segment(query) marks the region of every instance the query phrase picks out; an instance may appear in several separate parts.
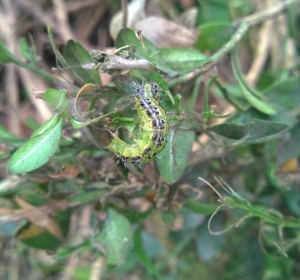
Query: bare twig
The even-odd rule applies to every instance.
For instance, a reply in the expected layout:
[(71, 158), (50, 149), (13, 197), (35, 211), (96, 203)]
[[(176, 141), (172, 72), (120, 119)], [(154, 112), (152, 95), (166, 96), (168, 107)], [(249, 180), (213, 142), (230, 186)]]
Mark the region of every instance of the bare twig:
[(19, 67), (17, 70), (20, 75), (23, 84), (25, 88), (29, 91), (29, 95), (30, 99), (39, 114), (38, 122), (41, 124), (50, 119), (53, 115), (53, 114), (46, 102), (36, 99), (32, 91), (37, 90), (41, 91), (45, 91), (48, 87), (47, 85), (42, 78), (39, 77), (23, 68)]
[(78, 256), (77, 257), (77, 252), (75, 252), (71, 254), (65, 267), (63, 271), (60, 279), (65, 280), (70, 280), (74, 279), (74, 273), (76, 269), (78, 266), (80, 260)]
[(271, 7), (267, 9), (253, 14), (238, 20), (238, 22), (248, 22), (250, 26), (253, 26), (265, 20), (273, 17), (282, 12), (289, 6), (298, 2), (300, 1), (296, 0), (283, 0), (285, 1), (281, 1)]
[[(89, 37), (90, 37), (92, 32), (94, 28), (99, 22), (99, 21), (107, 10), (107, 6), (105, 2), (106, 1), (100, 1), (101, 5), (99, 4), (99, 0), (98, 1), (98, 5), (94, 7), (80, 13), (76, 19), (75, 28), (75, 32), (73, 33), (77, 34), (78, 41), (82, 42), (86, 42)], [(105, 41), (103, 37), (99, 37), (102, 39), (101, 40)]]
[(43, 11), (39, 5), (33, 5), (31, 1), (25, 0), (17, 0), (19, 5), (25, 9), (26, 9), (27, 12), (34, 17), (37, 21), (45, 26), (49, 26), (48, 25), (52, 26), (53, 29), (57, 29), (57, 25), (55, 21), (53, 19), (51, 15), (49, 15), (49, 12), (47, 12)]
[(122, 28), (126, 28), (127, 26), (127, 15), (128, 11), (127, 8), (128, 10), (127, 3), (129, 1), (125, 0), (123, 0), (121, 1), (122, 9), (122, 16), (123, 14), (122, 21)]
[(258, 44), (255, 50), (255, 56), (252, 63), (250, 68), (246, 76), (246, 79), (249, 85), (253, 86), (256, 84), (257, 80), (260, 75), (261, 71), (262, 71), (268, 57), (270, 46), (270, 34), (272, 30), (272, 25), (273, 23), (270, 19), (263, 24), (258, 33), (257, 40)]
[[(16, 66), (12, 64), (6, 66), (4, 81), (5, 81), (4, 90), (9, 109), (7, 111), (8, 117), (8, 121), (9, 130), (16, 135), (20, 137), (20, 119), (16, 112), (18, 107), (19, 99), (19, 94), (17, 85)], [(0, 28), (1, 33), (4, 35), (4, 40), (9, 48), (13, 54), (15, 54), (17, 37), (15, 32), (16, 20), (17, 16), (16, 15), (15, 7), (11, 1), (7, 0), (3, 0), (3, 5), (4, 9), (0, 13), (1, 17)]]
[(62, 39), (66, 42), (70, 39), (74, 39), (75, 37), (69, 25), (68, 20), (68, 16), (67, 12), (66, 7), (63, 0), (52, 0), (54, 9), (54, 13), (56, 17), (58, 23), (58, 27), (59, 27), (56, 31), (60, 33)]
[(103, 3), (103, 1), (102, 0), (100, 4), (99, 1), (100, 0), (87, 0), (83, 1), (79, 0), (80, 1), (70, 1), (66, 3), (65, 3), (67, 11), (70, 12), (75, 12), (83, 9), (87, 7), (91, 7), (97, 5), (102, 5)]
[(96, 280), (101, 279), (102, 274), (103, 274), (106, 268), (106, 262), (104, 257), (102, 256), (101, 256), (97, 258), (92, 264), (90, 276), (89, 280)]

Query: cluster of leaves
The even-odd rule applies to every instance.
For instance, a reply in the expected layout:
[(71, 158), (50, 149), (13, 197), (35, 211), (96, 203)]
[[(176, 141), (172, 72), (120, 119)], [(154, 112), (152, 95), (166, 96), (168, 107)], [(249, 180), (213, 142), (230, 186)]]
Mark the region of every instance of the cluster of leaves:
[[(300, 86), (299, 77), (293, 74), (294, 69), (262, 73), (256, 90), (252, 89), (244, 79), (238, 60), (238, 47), (231, 54), (231, 64), (236, 85), (220, 86), (217, 77), (212, 77), (206, 87), (201, 113), (191, 112), (195, 106), (202, 76), (196, 79), (192, 93), (185, 91), (181, 78), (196, 72), (204, 65), (214, 64), (218, 60), (220, 52), (208, 58), (203, 51), (224, 50), (223, 54), (235, 46), (234, 36), (249, 29), (245, 22), (238, 25), (217, 22), (212, 20), (200, 27), (202, 33), (193, 50), (180, 48), (158, 49), (147, 40), (140, 42), (132, 30), (122, 29), (118, 36), (114, 47), (135, 46), (132, 59), (146, 60), (154, 66), (155, 71), (142, 70), (134, 66), (128, 75), (114, 79), (114, 86), (101, 87), (98, 71), (74, 67), (91, 61), (89, 53), (79, 44), (69, 40), (62, 55), (56, 47), (50, 28), (49, 35), (53, 50), (62, 67), (71, 74), (80, 89), (48, 90), (41, 96), (56, 112), (55, 116), (39, 128), (34, 122), (26, 122), (34, 132), (26, 143), (0, 125), (0, 141), (6, 145), (0, 160), (8, 160), (8, 169), (17, 174), (28, 173), (24, 176), (9, 177), (0, 184), (0, 197), (13, 209), (22, 208), (0, 218), (0, 228), (7, 235), (14, 235), (25, 244), (22, 248), (55, 249), (55, 265), (38, 264), (44, 271), (59, 272), (63, 267), (63, 261), (75, 255), (83, 260), (74, 273), (76, 279), (86, 279), (92, 267), (84, 264), (86, 259), (95, 263), (105, 260), (108, 270), (115, 274), (129, 273), (143, 266), (145, 273), (160, 279), (171, 277), (189, 278), (230, 279), (237, 277), (252, 279), (294, 279), (299, 272), (297, 267), (299, 222), (296, 217), (300, 214), (297, 174), (289, 174), (297, 169), (297, 160), (300, 154), (299, 143), (299, 122)], [(142, 170), (128, 166), (129, 170), (116, 163), (104, 148), (111, 139), (106, 126), (123, 127), (130, 131), (136, 124), (130, 101), (135, 81), (146, 80), (157, 82), (163, 90), (165, 99), (162, 103), (169, 116), (171, 126), (166, 147), (156, 160), (157, 171), (151, 164)], [(56, 81), (50, 74), (40, 69), (36, 62), (36, 55), (23, 39), (20, 44), (26, 63), (15, 58), (0, 41), (0, 62), (16, 64), (42, 76), (54, 87)], [(209, 107), (209, 96), (212, 92), (236, 108), (236, 113), (227, 118), (223, 124), (211, 126), (209, 120), (223, 117), (213, 107)], [(69, 232), (71, 215), (83, 209), (93, 209), (88, 225), (88, 235), (81, 227), (75, 232)], [(211, 140), (197, 151), (190, 153), (199, 132), (211, 135)], [(219, 234), (234, 225), (238, 227), (225, 235)], [(90, 125), (90, 130), (73, 130)], [(229, 35), (214, 41), (220, 33)], [(215, 193), (220, 196), (221, 206), (217, 203)], [(224, 187), (222, 191), (216, 191), (216, 185)], [(125, 132), (122, 137), (130, 142)], [(168, 91), (171, 85), (174, 95)], [(223, 179), (210, 176), (216, 174)], [(197, 177), (205, 178), (205, 183)], [(205, 187), (210, 182), (211, 189)], [(239, 190), (235, 192), (229, 185)], [(203, 261), (200, 265), (196, 257)], [(226, 166), (219, 157), (226, 161)]]

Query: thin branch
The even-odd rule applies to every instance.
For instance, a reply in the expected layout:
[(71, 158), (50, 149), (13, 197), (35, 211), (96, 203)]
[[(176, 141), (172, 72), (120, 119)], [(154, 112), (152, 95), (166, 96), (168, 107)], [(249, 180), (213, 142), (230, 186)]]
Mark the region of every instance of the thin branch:
[(69, 25), (68, 20), (68, 16), (64, 1), (62, 0), (52, 0), (54, 9), (54, 13), (56, 17), (58, 24), (59, 28), (55, 30), (60, 33), (61, 38), (66, 42), (70, 39), (74, 39), (75, 37)]
[[(17, 84), (17, 80), (16, 69), (15, 65), (6, 65), (4, 80), (4, 90), (7, 102), (9, 109), (7, 113), (8, 115), (8, 122), (9, 130), (19, 137), (21, 133), (20, 130), (20, 119), (16, 113), (16, 111), (19, 105), (19, 93)], [(4, 0), (3, 3), (4, 9), (0, 11), (1, 19), (1, 32), (8, 47), (12, 52), (15, 56), (17, 40), (15, 25), (16, 27), (16, 13), (15, 6), (8, 0)]]
[(258, 79), (261, 72), (262, 71), (268, 57), (269, 52), (270, 48), (270, 37), (272, 29), (273, 22), (269, 20), (267, 20), (262, 26), (258, 32), (257, 41), (258, 42), (257, 46), (255, 50), (255, 55), (250, 68), (246, 76), (246, 79), (249, 85), (254, 86), (256, 85)]
[(123, 14), (122, 21), (122, 28), (126, 28), (127, 26), (127, 20), (128, 8), (127, 6), (128, 2), (127, 0), (123, 0), (121, 1), (122, 11), (122, 16)]
[(286, 0), (281, 2), (280, 2), (272, 7), (271, 7), (267, 9), (253, 14), (245, 17), (237, 21), (238, 22), (246, 22), (251, 26), (253, 26), (266, 20), (275, 16), (283, 11), (289, 7), (287, 6), (289, 6), (298, 2), (300, 1), (298, 0)]
[(199, 69), (193, 70), (195, 71), (180, 76), (168, 82), (168, 86), (172, 87), (182, 83), (190, 80), (206, 72), (214, 65), (224, 56), (233, 49), (242, 38), (246, 34), (250, 27), (254, 25), (264, 21), (269, 18), (273, 17), (280, 13), (286, 9), (291, 5), (296, 3), (300, 0), (285, 0), (272, 7), (265, 10), (240, 19), (235, 22), (236, 30), (232, 36), (230, 41), (225, 44), (222, 48), (210, 57), (210, 62)]
[(57, 29), (57, 25), (55, 21), (53, 19), (51, 15), (46, 11), (41, 9), (42, 8), (38, 5), (33, 5), (31, 1), (25, 0), (17, 0), (19, 5), (22, 7), (40, 23), (45, 26), (49, 26), (48, 25), (52, 26), (53, 29)]

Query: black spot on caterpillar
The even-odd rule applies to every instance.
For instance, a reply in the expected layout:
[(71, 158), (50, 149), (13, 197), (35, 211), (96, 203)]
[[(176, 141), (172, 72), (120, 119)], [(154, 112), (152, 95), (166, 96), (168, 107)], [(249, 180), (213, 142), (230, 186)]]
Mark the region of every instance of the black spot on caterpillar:
[(164, 148), (166, 144), (166, 138), (168, 131), (168, 125), (165, 112), (159, 105), (159, 86), (155, 83), (144, 83), (144, 82), (136, 87), (136, 95), (134, 99), (135, 107), (137, 111), (139, 127), (138, 128), (139, 132), (137, 138), (134, 139), (134, 143), (130, 145), (121, 140), (116, 134), (113, 134), (113, 138), (108, 147), (108, 149), (112, 152), (124, 163), (131, 162), (129, 163), (135, 164), (146, 163), (154, 159)]

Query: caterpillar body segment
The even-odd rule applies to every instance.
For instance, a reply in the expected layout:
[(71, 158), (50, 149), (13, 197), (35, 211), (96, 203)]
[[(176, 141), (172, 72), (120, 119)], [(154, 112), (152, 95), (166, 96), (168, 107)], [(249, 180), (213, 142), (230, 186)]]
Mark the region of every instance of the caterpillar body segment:
[(166, 139), (168, 131), (168, 125), (165, 112), (159, 105), (159, 86), (155, 83), (143, 83), (137, 86), (136, 91), (136, 95), (134, 99), (135, 106), (134, 106), (137, 111), (139, 125), (135, 134), (134, 143), (132, 144), (127, 144), (119, 138), (117, 134), (112, 134), (113, 138), (108, 147), (108, 149), (112, 152), (124, 163), (129, 162), (133, 164), (137, 164), (146, 163), (153, 160), (164, 148), (166, 144)]
[(147, 103), (148, 106), (141, 106), (141, 102), (145, 102), (144, 99), (140, 100), (142, 99), (135, 98), (135, 108), (137, 109), (138, 119), (139, 117), (140, 129), (143, 131), (155, 131), (159, 129), (161, 129), (152, 124), (156, 123), (155, 124), (161, 121), (158, 120), (164, 120), (162, 121), (166, 124), (163, 130), (168, 131), (168, 126), (166, 120), (166, 115), (164, 111), (159, 105), (157, 100), (153, 99), (150, 102), (152, 103)]

